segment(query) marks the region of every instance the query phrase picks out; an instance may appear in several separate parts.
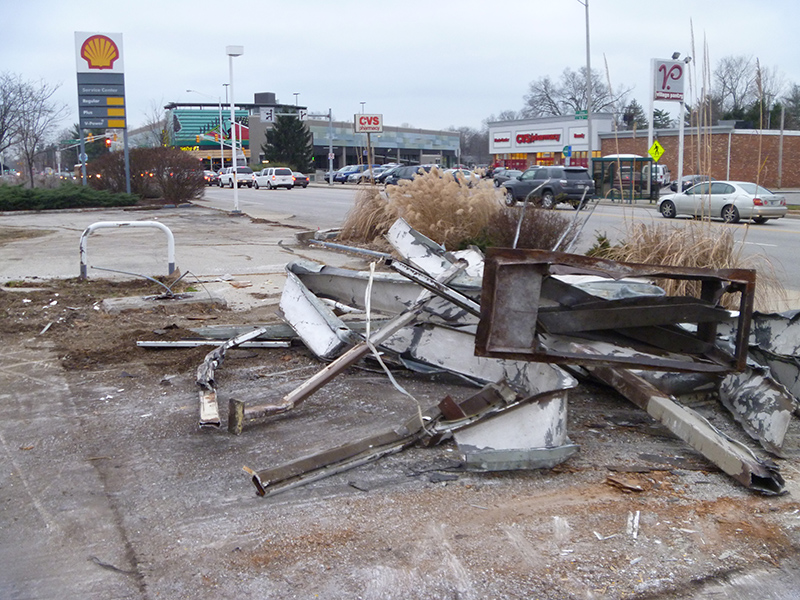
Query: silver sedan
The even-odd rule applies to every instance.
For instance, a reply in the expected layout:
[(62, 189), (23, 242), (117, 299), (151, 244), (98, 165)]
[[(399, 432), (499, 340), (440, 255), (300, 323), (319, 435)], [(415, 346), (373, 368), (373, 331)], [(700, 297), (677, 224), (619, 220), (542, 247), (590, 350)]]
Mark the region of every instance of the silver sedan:
[(787, 210), (785, 197), (773, 194), (770, 190), (751, 182), (731, 181), (713, 181), (698, 184), (681, 193), (666, 195), (659, 201), (659, 210), (664, 217), (671, 218), (678, 216), (687, 216), (701, 218), (721, 219), (726, 222), (735, 223), (742, 219), (749, 219), (758, 224), (786, 216)]

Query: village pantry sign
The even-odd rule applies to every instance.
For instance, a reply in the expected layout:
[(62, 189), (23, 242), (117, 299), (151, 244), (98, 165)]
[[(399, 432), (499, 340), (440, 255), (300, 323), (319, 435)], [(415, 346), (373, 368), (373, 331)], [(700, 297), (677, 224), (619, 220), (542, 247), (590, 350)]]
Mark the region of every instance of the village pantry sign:
[(101, 34), (97, 33), (75, 32), (79, 117), (81, 129), (126, 129), (123, 61), (122, 56), (122, 33)]

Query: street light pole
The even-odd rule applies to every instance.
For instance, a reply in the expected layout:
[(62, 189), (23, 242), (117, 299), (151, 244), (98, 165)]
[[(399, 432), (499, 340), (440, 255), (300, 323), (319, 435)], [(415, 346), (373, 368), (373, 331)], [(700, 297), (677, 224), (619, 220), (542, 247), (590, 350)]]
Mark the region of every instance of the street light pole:
[(298, 105), (298, 99), (299, 93), (293, 93), (293, 94), (295, 97), (295, 103), (297, 107)]
[(236, 128), (234, 98), (233, 73), (233, 57), (243, 55), (243, 46), (226, 46), (226, 53), (229, 58), (229, 75), (230, 97), (231, 130), (233, 178), (232, 177), (234, 192), (234, 213), (239, 213), (238, 188), (238, 181), (237, 176), (238, 162), (236, 138)]
[[(221, 98), (217, 96), (219, 111), (219, 131), (220, 153), (221, 163), (220, 168), (224, 170), (224, 148), (222, 132), (223, 121), (222, 120), (222, 105)], [(214, 99), (213, 96), (194, 90), (189, 89), (187, 92), (194, 93)], [(211, 167), (213, 171), (213, 163)]]
[(592, 85), (592, 77), (590, 53), (590, 37), (589, 14), (589, 0), (579, 0), (577, 1), (585, 7), (586, 46), (586, 74), (587, 116), (587, 135), (588, 139), (587, 158), (587, 167), (592, 177), (593, 138), (592, 127), (592, 96), (593, 92)]

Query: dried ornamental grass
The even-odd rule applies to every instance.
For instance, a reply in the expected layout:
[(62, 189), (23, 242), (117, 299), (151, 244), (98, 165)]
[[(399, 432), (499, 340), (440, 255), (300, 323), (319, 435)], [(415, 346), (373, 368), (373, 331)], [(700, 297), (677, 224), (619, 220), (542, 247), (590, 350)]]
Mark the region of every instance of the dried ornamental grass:
[[(383, 236), (398, 217), (403, 217), (413, 228), (449, 249), (459, 249), (469, 245), (511, 247), (523, 208), (505, 206), (490, 180), (474, 178), (471, 187), (455, 180), (453, 176), (434, 168), (430, 173), (422, 173), (412, 181), (403, 179), (398, 186), (388, 186), (384, 194), (375, 185), (359, 191), (353, 208), (346, 219), (339, 237), (344, 241), (385, 247)], [(567, 218), (555, 211), (528, 207), (524, 214), (517, 247), (553, 250), (557, 242), (561, 240), (560, 250), (566, 247), (578, 236), (573, 219)]]
[[(755, 298), (755, 310), (769, 310), (778, 302), (785, 299), (786, 293), (770, 262), (762, 256), (743, 257), (741, 246), (737, 246), (732, 232), (713, 225), (709, 221), (688, 222), (684, 227), (635, 223), (629, 225), (626, 239), (617, 245), (598, 251), (594, 255), (618, 261), (671, 266), (691, 267), (711, 269), (754, 269), (758, 271)], [(656, 282), (670, 295), (700, 297), (700, 282), (668, 279)], [(738, 308), (738, 298), (726, 294), (721, 303), (728, 308)]]

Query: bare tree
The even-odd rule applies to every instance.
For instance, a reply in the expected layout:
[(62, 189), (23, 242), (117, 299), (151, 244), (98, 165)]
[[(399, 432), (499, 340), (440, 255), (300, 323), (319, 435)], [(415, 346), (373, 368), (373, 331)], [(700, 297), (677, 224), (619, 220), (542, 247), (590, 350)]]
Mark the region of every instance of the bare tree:
[(21, 84), (20, 89), (21, 98), (20, 103), (21, 112), (19, 118), (16, 139), (16, 146), (19, 150), (26, 167), (26, 173), (33, 188), (34, 182), (34, 165), (36, 157), (44, 151), (49, 136), (53, 133), (55, 128), (67, 113), (67, 106), (52, 103), (51, 99), (59, 86), (52, 86), (41, 80), (38, 84), (28, 82)]
[[(586, 67), (581, 67), (577, 72), (568, 68), (564, 70), (559, 81), (555, 82), (548, 75), (530, 83), (529, 92), (524, 98), (526, 105), (521, 111), (524, 117), (531, 118), (547, 116), (570, 115), (578, 111), (587, 109), (588, 104), (586, 92)], [(620, 87), (615, 91), (604, 81), (600, 71), (591, 70), (593, 96), (592, 101), (592, 110), (596, 112), (606, 111), (619, 114), (626, 103), (626, 98), (631, 89)]]
[(756, 75), (755, 82), (758, 98), (763, 112), (762, 119), (763, 123), (766, 128), (771, 128), (771, 116), (772, 110), (778, 98), (782, 93), (785, 87), (783, 75), (776, 68), (762, 67), (758, 59), (756, 62)]
[(517, 111), (511, 110), (504, 110), (497, 115), (491, 114), (488, 118), (484, 120), (484, 124), (485, 123), (504, 121), (510, 121), (517, 120), (522, 117)]
[(730, 114), (741, 114), (756, 98), (756, 68), (752, 57), (744, 56), (728, 56), (722, 58), (713, 72), (713, 94), (716, 98), (723, 112)]
[(21, 107), (21, 92), (22, 84), (19, 76), (8, 73), (0, 73), (0, 155), (6, 150), (14, 145), (19, 126), (19, 120), (22, 112)]
[(149, 147), (170, 146), (170, 132), (167, 126), (167, 116), (165, 111), (162, 107), (164, 103), (159, 104), (152, 100), (149, 110), (146, 115), (146, 121), (144, 126), (139, 130), (141, 134), (135, 146), (142, 147)]

